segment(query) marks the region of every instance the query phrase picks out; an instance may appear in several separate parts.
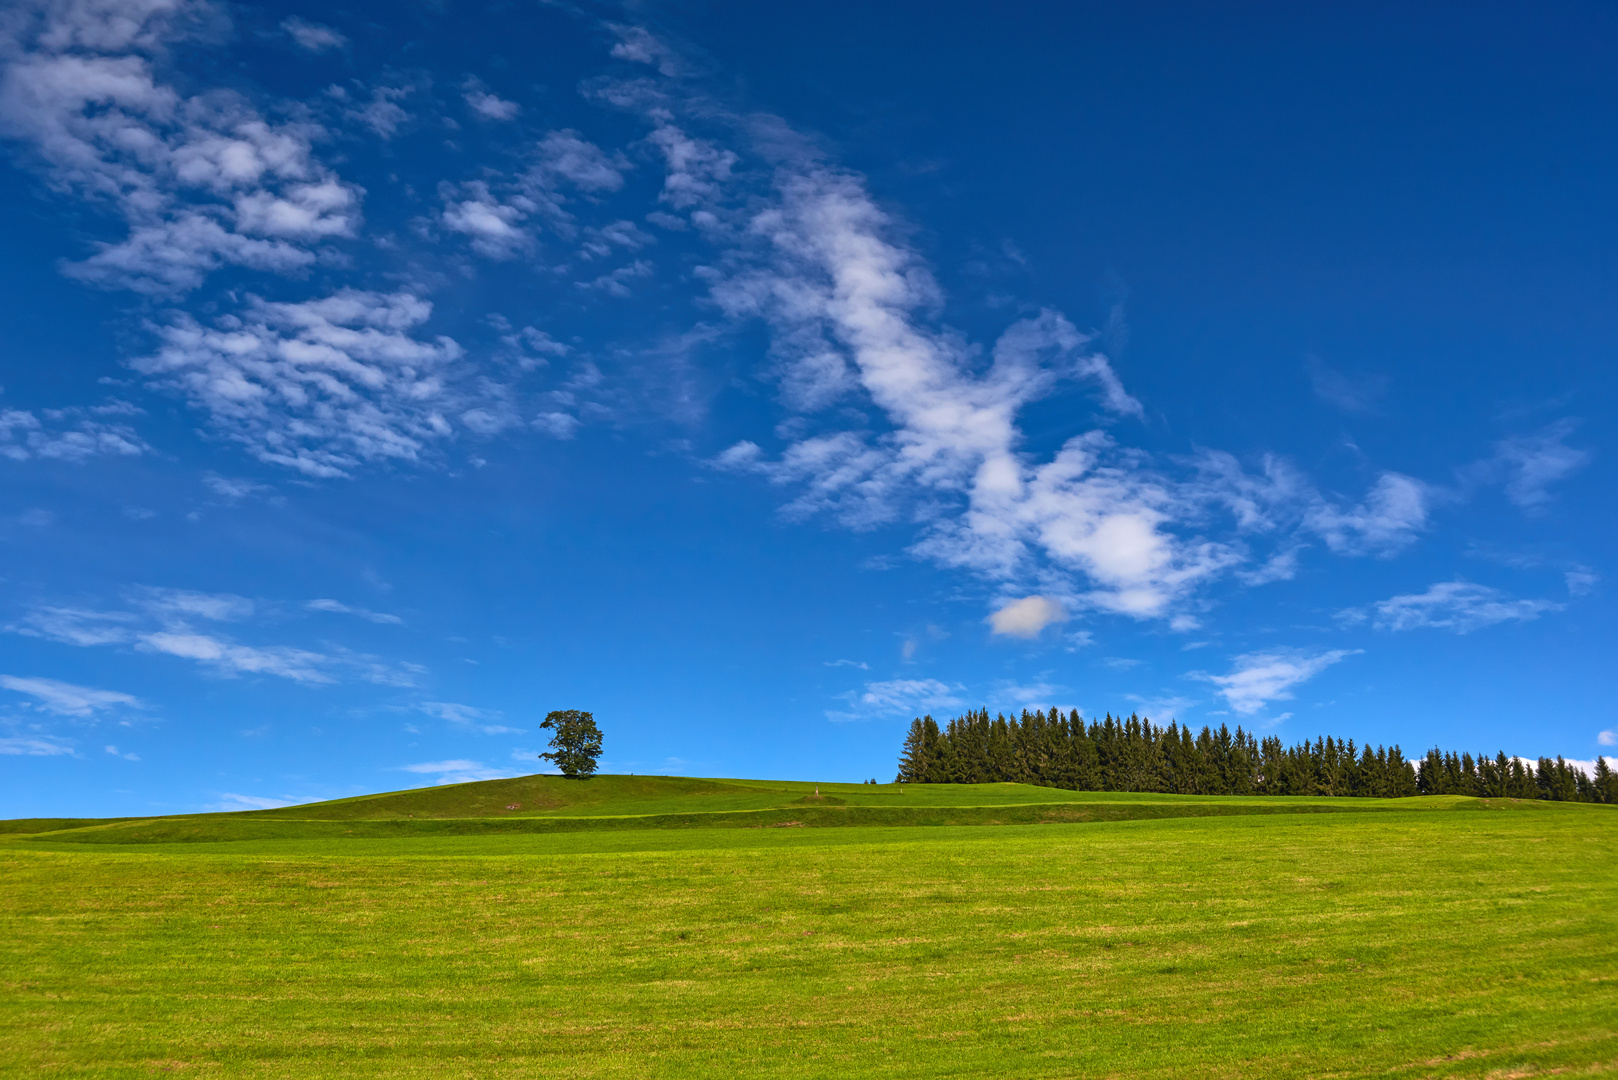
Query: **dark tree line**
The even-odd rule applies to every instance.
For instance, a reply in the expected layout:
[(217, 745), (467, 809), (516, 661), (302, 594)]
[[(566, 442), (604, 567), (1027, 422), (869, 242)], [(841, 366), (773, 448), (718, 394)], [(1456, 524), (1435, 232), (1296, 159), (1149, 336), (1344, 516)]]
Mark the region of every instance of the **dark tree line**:
[(1399, 746), (1373, 746), (1327, 737), (1286, 746), (1278, 737), (1204, 726), (1198, 734), (1173, 722), (1164, 728), (1136, 715), (1086, 722), (1076, 710), (1065, 716), (1057, 709), (990, 718), (985, 708), (939, 725), (931, 716), (914, 719), (901, 752), (897, 781), (913, 783), (1019, 782), (1074, 790), (1247, 795), (1310, 795), (1380, 797), (1450, 794), (1618, 803), (1618, 779), (1599, 758), (1593, 778), (1558, 757), (1531, 765), (1500, 754), (1493, 758), (1433, 750), (1415, 763), (1405, 758)]

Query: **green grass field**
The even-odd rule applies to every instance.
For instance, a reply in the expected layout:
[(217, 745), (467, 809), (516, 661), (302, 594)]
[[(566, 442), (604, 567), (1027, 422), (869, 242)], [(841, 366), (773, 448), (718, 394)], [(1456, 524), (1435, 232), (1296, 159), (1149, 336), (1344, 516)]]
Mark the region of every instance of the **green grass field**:
[(1404, 800), (1250, 799), (1085, 794), (1013, 785), (915, 788), (804, 784), (610, 777), (582, 783), (532, 776), (253, 813), (99, 823), (64, 820), (0, 824), (0, 1074), (118, 1077), (177, 1072), (233, 1077), (1194, 1077), (1618, 1075), (1618, 812), (1601, 806), (1445, 798)]

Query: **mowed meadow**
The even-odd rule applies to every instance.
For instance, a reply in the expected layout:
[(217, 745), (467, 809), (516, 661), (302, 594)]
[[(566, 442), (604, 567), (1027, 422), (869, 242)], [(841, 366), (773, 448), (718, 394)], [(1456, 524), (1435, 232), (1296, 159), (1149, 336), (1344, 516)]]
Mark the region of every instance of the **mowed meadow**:
[(257, 813), (139, 821), (6, 823), (0, 846), (0, 1074), (114, 1077), (176, 1073), (240, 1077), (1201, 1077), (1618, 1075), (1618, 816), (1611, 807), (1446, 797), (1400, 800), (1229, 799), (1091, 794), (1009, 785), (915, 787), (779, 784), (602, 777), (581, 783), (534, 777)]

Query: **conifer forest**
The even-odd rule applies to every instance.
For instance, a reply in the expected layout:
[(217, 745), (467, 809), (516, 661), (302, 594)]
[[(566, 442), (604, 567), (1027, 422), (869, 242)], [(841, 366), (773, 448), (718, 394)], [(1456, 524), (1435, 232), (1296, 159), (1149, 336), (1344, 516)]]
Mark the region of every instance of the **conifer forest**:
[(1394, 798), (1421, 795), (1454, 795), (1618, 804), (1618, 778), (1599, 757), (1591, 775), (1560, 757), (1532, 762), (1500, 752), (1493, 757), (1433, 749), (1417, 760), (1407, 759), (1399, 746), (1374, 746), (1327, 736), (1286, 746), (1280, 737), (1205, 726), (1197, 733), (1172, 721), (1165, 728), (1137, 715), (1087, 722), (1075, 709), (1065, 716), (1055, 708), (992, 718), (985, 708), (939, 724), (929, 715), (913, 720), (899, 756), (898, 783), (1025, 783), (1073, 790), (1212, 795), (1290, 795)]

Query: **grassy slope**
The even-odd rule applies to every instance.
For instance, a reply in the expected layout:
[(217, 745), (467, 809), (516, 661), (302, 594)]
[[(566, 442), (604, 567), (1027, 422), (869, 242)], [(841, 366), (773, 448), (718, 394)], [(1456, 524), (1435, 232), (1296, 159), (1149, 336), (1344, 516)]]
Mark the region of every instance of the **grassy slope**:
[[(1618, 819), (1609, 808), (1559, 805), (1531, 813), (1429, 813), (1410, 810), (1167, 819), (997, 828), (588, 831), (559, 834), (88, 847), (45, 838), (0, 840), (0, 1073), (133, 1078), (163, 1070), (222, 1077), (1078, 1077), (1510, 1076), (1618, 1074)], [(1146, 805), (1141, 799), (1101, 799), (1089, 805)]]
[[(386, 793), (271, 810), (107, 821), (43, 821), (0, 823), (0, 833), (31, 833), (44, 840), (84, 843), (201, 842), (287, 838), (400, 837), (658, 828), (804, 826), (996, 825), (1121, 820), (1165, 817), (1338, 812), (1386, 812), (1418, 807), (1425, 809), (1479, 808), (1491, 801), (1461, 798), (1401, 800), (1207, 797), (1075, 792), (1017, 784), (949, 785), (864, 785), (607, 775), (576, 782), (555, 776), (533, 776)], [(1498, 804), (1541, 810), (1541, 803), (1500, 800)]]

